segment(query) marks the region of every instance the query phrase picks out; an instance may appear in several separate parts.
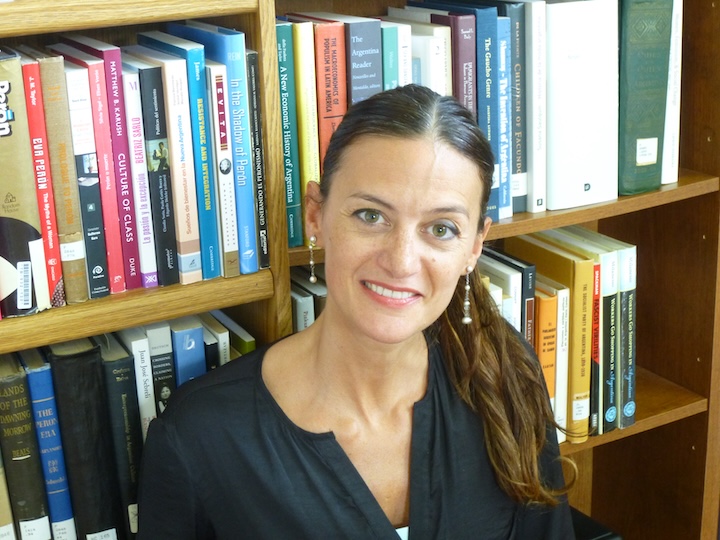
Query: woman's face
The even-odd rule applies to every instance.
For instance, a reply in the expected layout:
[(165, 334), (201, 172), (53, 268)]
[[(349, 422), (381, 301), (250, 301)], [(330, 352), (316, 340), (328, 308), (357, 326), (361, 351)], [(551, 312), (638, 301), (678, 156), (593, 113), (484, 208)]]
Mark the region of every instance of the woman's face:
[(328, 287), (327, 316), (335, 323), (346, 324), (355, 333), (361, 332), (375, 340), (385, 343), (398, 343), (416, 335), (435, 321), (447, 307), (458, 283), (469, 265), (475, 267), (489, 223), (478, 235), (482, 187), (477, 166), (452, 148), (424, 138), (410, 139), (365, 136), (358, 139), (346, 149), (326, 200), (321, 203), (316, 183), (310, 186), (307, 204), (308, 235), (316, 235), (318, 246), (325, 249), (325, 268)]

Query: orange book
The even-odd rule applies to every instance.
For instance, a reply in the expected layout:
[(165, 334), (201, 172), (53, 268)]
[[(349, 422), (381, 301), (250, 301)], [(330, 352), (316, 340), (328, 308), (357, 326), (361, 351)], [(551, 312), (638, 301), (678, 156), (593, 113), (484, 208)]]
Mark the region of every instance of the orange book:
[(535, 323), (534, 328), (535, 336), (534, 347), (542, 368), (552, 408), (555, 409), (556, 380), (557, 321), (557, 296), (549, 294), (541, 290), (535, 289)]
[(567, 441), (574, 443), (587, 441), (589, 430), (590, 408), (592, 307), (593, 293), (594, 260), (582, 257), (531, 235), (521, 235), (505, 239), (505, 251), (511, 254), (535, 263), (538, 272), (567, 286), (570, 290), (569, 354)]

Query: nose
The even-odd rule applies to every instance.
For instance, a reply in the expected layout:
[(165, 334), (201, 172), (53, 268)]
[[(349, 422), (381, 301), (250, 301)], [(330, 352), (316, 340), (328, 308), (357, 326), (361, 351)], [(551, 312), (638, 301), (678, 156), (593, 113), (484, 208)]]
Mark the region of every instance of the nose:
[(421, 248), (416, 231), (410, 229), (395, 227), (385, 237), (382, 241), (382, 247), (379, 258), (379, 262), (382, 268), (387, 271), (389, 275), (395, 278), (401, 278), (414, 274), (419, 270), (421, 257)]

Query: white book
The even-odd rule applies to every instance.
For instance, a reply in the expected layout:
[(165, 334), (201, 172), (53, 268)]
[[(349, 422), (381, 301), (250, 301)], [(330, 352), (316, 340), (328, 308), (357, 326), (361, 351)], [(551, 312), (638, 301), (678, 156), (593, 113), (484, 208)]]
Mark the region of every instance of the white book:
[(139, 58), (151, 64), (162, 68), (168, 138), (168, 163), (170, 167), (178, 250), (178, 264), (181, 283), (186, 284), (202, 280), (202, 268), (200, 252), (198, 211), (193, 152), (192, 129), (191, 125), (186, 61), (182, 58), (174, 56), (140, 45), (122, 46), (123, 53)]
[(612, 0), (577, 0), (573, 1), (548, 2), (546, 7), (547, 43), (547, 210), (559, 210), (614, 200), (618, 198), (618, 124), (619, 98), (618, 11), (617, 2)]
[(229, 332), (230, 344), (241, 354), (246, 354), (256, 349), (256, 341), (253, 335), (225, 312), (219, 309), (209, 311), (210, 314), (220, 322), (223, 326), (227, 328)]
[(155, 246), (155, 238), (153, 226), (153, 217), (150, 197), (148, 172), (145, 148), (145, 139), (139, 78), (137, 69), (129, 67), (123, 67), (123, 81), (127, 130), (130, 156), (128, 156), (131, 181), (135, 205), (135, 214), (137, 226), (137, 238), (139, 250), (140, 266), (143, 287), (149, 288), (158, 286), (158, 270)]
[(177, 386), (176, 381), (171, 330), (169, 321), (159, 321), (144, 326), (150, 352), (150, 359), (153, 381), (156, 409), (158, 415), (163, 412), (166, 406), (168, 397)]
[(219, 349), (219, 363), (222, 365), (230, 361), (231, 357), (231, 347), (229, 334), (229, 330), (209, 312), (199, 313), (198, 315), (204, 327), (216, 337)]
[[(398, 53), (397, 64), (398, 62), (398, 75), (397, 86), (404, 86), (412, 82), (412, 49), (411, 28), (409, 24), (395, 21), (381, 21), (381, 29), (393, 27), (396, 31), (395, 35), (397, 42), (396, 46)], [(382, 36), (386, 36), (385, 31)], [(385, 89), (389, 89), (386, 85)]]
[[(520, 271), (510, 267), (501, 262), (491, 258), (487, 255), (483, 254), (478, 260), (477, 265), (481, 273), (490, 277), (490, 281), (502, 287), (503, 294), (512, 298), (512, 306), (506, 317), (509, 323), (519, 332), (524, 333), (522, 325), (522, 274)], [(503, 315), (506, 316), (505, 307), (503, 307)]]
[[(570, 292), (568, 287), (541, 274), (536, 274), (536, 289), (557, 296), (557, 303), (558, 307), (557, 320), (556, 366), (555, 381), (554, 416), (556, 422), (560, 428), (567, 428), (569, 360), (569, 336)], [(566, 438), (565, 432), (557, 431), (558, 442), (564, 442)]]
[(218, 230), (220, 231), (223, 254), (222, 261), (222, 270), (224, 278), (240, 275), (237, 211), (233, 162), (230, 127), (229, 97), (227, 83), (227, 70), (225, 64), (206, 58), (205, 62), (208, 91), (208, 103), (210, 110), (208, 132), (213, 138), (211, 163), (215, 165), (215, 180), (218, 197)]
[(486, 284), (491, 297), (495, 303), (498, 309), (498, 311), (502, 313), (503, 292), (501, 287), (489, 280)]
[(293, 331), (298, 332), (310, 326), (315, 321), (314, 308), (314, 302), (312, 294), (306, 291), (300, 287), (291, 283), (291, 291), (290, 289), (293, 321)]
[(133, 354), (134, 360), (139, 409), (141, 420), (141, 425), (143, 440), (145, 440), (150, 423), (157, 416), (156, 409), (150, 350), (149, 342), (145, 330), (141, 327), (133, 327), (118, 331), (117, 335), (129, 351)]
[(669, 57), (668, 86), (666, 106), (662, 161), (661, 184), (669, 184), (678, 182), (679, 163), (680, 125), (681, 95), (682, 61), (683, 0), (674, 0), (673, 5), (671, 24), (672, 25)]

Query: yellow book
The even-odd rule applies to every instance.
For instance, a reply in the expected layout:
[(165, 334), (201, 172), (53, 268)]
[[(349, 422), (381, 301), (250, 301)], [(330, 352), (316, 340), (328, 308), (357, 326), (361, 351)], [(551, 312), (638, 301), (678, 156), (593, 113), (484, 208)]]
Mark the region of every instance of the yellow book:
[(534, 327), (535, 335), (535, 350), (541, 365), (547, 388), (552, 408), (555, 409), (556, 380), (557, 321), (557, 296), (535, 289), (535, 323)]
[(585, 442), (588, 437), (588, 425), (590, 413), (591, 345), (592, 290), (594, 271), (594, 260), (580, 256), (530, 235), (522, 235), (505, 239), (505, 252), (535, 263), (537, 271), (569, 287), (570, 291), (570, 326), (568, 396), (568, 441), (574, 443)]

